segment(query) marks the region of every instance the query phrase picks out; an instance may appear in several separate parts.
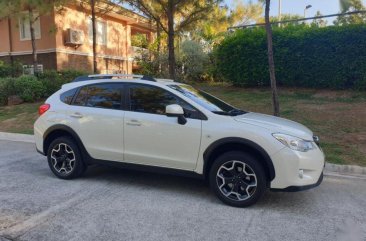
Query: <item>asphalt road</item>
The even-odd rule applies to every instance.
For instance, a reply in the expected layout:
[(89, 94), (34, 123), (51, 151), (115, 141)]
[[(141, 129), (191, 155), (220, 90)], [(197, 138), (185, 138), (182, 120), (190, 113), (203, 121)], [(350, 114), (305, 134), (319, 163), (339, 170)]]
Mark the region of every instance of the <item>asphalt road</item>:
[(7, 141), (0, 141), (0, 240), (89, 240), (200, 240), (331, 240), (366, 240), (366, 180), (358, 179), (327, 177), (318, 188), (303, 192), (293, 193), (276, 193), (268, 192), (257, 205), (246, 209), (233, 208), (222, 204), (202, 181), (186, 178), (166, 175), (145, 173), (98, 166), (90, 168), (83, 178), (70, 181), (60, 180), (53, 176), (46, 162), (46, 158), (36, 153), (33, 144)]

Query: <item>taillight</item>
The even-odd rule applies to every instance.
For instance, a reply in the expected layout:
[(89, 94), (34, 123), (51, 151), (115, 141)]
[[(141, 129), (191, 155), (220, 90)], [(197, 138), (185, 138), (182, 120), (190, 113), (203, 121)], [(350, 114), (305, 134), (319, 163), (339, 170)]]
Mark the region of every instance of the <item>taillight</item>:
[(44, 104), (40, 106), (38, 111), (39, 115), (42, 115), (43, 114), (50, 109), (50, 104)]

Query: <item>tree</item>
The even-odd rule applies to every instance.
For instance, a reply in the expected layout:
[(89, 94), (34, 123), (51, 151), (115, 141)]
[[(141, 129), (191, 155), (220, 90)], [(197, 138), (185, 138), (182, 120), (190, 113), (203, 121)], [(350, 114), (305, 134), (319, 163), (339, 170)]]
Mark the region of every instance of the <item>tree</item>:
[(208, 55), (203, 51), (202, 46), (202, 45), (197, 42), (189, 40), (187, 40), (181, 43), (180, 51), (182, 66), (183, 73), (182, 74), (185, 80), (191, 80), (189, 81), (198, 80), (203, 76), (204, 72), (205, 74), (205, 70), (207, 67), (208, 59)]
[(147, 16), (154, 20), (159, 27), (168, 35), (168, 47), (169, 77), (175, 80), (175, 70), (176, 66), (175, 53), (175, 47), (174, 42), (176, 34), (182, 31), (190, 25), (198, 21), (207, 17), (207, 13), (211, 11), (216, 4), (222, 1), (220, 0), (126, 0), (130, 5), (139, 10)]
[[(325, 27), (327, 25), (327, 21), (321, 18), (317, 19), (314, 19), (311, 24), (313, 26), (321, 27)], [(321, 12), (319, 11), (317, 11), (315, 17), (318, 17), (322, 16)]]
[(104, 15), (113, 10), (117, 8), (121, 1), (116, 0), (112, 1), (102, 0), (81, 0), (77, 2), (79, 2), (81, 7), (86, 11), (90, 11), (91, 15), (92, 35), (92, 40), (93, 62), (93, 73), (97, 73), (98, 71), (97, 60), (97, 52), (96, 48), (97, 42), (97, 37), (96, 24), (97, 18)]
[[(290, 20), (295, 20), (303, 18), (303, 16), (296, 14), (282, 14), (280, 20), (279, 17), (275, 16), (271, 16), (270, 19), (271, 22), (285, 21)], [(281, 23), (281, 27), (291, 26), (303, 24), (303, 21), (292, 21), (294, 22)]]
[(275, 68), (273, 52), (272, 33), (272, 28), (269, 15), (270, 13), (270, 0), (265, 0), (265, 24), (267, 39), (268, 58), (269, 68), (270, 78), (272, 93), (272, 97), (273, 113), (275, 116), (279, 116), (280, 109), (279, 104), (278, 96), (276, 79), (275, 72)]
[[(336, 20), (334, 22), (335, 25), (356, 24), (366, 23), (366, 14), (364, 13), (360, 13), (358, 14), (346, 15), (342, 15), (338, 16)], [(340, 0), (341, 13), (342, 12), (343, 13), (351, 11), (365, 11), (366, 9), (361, 0)]]
[(225, 36), (229, 27), (257, 22), (262, 19), (263, 8), (261, 4), (256, 4), (250, 3), (246, 4), (242, 2), (237, 2), (231, 10), (225, 4), (224, 6), (216, 5), (210, 13), (209, 11), (207, 18), (200, 21), (187, 30), (191, 33), (193, 39), (198, 41), (202, 41), (207, 44), (210, 49), (216, 44), (220, 42)]
[[(46, 1), (42, 0), (2, 0), (0, 7), (0, 18), (11, 17), (22, 17), (25, 21), (29, 21), (30, 35), (31, 39), (32, 53), (33, 64), (34, 74), (37, 74), (38, 70), (38, 64), (37, 49), (36, 45), (35, 36), (34, 24), (38, 19), (42, 15), (48, 14), (54, 10), (56, 6), (60, 5), (65, 1), (59, 0), (50, 0)], [(27, 15), (22, 14), (25, 11), (27, 11)]]

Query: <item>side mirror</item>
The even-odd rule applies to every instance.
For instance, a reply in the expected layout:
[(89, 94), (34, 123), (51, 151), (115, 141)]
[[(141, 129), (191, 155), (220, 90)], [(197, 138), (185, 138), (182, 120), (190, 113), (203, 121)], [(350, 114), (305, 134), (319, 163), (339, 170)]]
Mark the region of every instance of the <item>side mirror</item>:
[(187, 121), (184, 115), (184, 111), (182, 107), (181, 106), (176, 104), (174, 104), (166, 106), (166, 108), (165, 112), (168, 117), (177, 117), (178, 119), (178, 123), (182, 125), (186, 124)]

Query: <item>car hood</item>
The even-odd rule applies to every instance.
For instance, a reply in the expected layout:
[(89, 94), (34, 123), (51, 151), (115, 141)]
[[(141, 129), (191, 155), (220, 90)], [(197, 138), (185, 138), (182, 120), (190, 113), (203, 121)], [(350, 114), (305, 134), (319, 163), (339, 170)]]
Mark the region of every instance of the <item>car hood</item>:
[(250, 112), (243, 115), (233, 117), (236, 121), (253, 125), (268, 129), (274, 133), (281, 133), (290, 135), (298, 137), (307, 140), (313, 140), (313, 132), (303, 125), (299, 123), (286, 119), (282, 118), (258, 113)]

